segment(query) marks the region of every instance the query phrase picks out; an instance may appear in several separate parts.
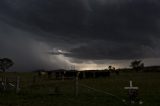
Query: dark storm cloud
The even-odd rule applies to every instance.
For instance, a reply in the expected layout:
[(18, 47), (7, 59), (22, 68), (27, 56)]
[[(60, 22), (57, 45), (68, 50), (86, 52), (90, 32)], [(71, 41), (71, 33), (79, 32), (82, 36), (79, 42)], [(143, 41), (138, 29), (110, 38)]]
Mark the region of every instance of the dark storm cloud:
[(83, 59), (98, 60), (109, 59), (122, 60), (142, 58), (146, 58), (150, 57), (151, 58), (158, 57), (160, 52), (160, 51), (147, 45), (142, 45), (130, 43), (125, 43), (121, 44), (114, 42), (107, 43), (104, 41), (97, 41), (96, 43), (92, 43), (75, 48), (71, 50), (69, 54), (67, 54), (65, 55), (70, 57), (70, 56), (79, 58)]
[(51, 46), (64, 49), (64, 50), (69, 51), (63, 55), (70, 57), (82, 59), (92, 59), (96, 60), (111, 59), (122, 59), (143, 58), (158, 57), (159, 49), (158, 43), (154, 43), (155, 39), (160, 39), (159, 33), (160, 25), (160, 2), (157, 0), (40, 0), (26, 0), (28, 1), (20, 0), (0, 0), (0, 12), (1, 20), (11, 25), (37, 34), (33, 36), (39, 37), (37, 39), (45, 42)]
[(45, 68), (52, 65), (49, 61), (48, 56), (43, 53), (47, 48), (48, 46), (36, 41), (29, 37), (32, 37), (32, 33), (29, 33), (22, 30), (17, 29), (5, 23), (0, 21), (0, 54), (0, 58), (4, 58), (5, 57), (9, 58), (13, 60), (15, 64), (13, 68), (11, 69), (21, 71), (32, 70), (37, 69), (37, 67)]

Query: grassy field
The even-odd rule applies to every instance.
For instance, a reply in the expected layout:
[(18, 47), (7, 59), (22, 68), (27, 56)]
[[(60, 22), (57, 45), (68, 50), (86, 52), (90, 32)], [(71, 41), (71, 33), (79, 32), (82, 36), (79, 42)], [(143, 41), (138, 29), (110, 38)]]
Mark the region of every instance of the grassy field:
[[(33, 79), (33, 73), (6, 73), (6, 76), (15, 76), (19, 75), (21, 78), (20, 87), (21, 85), (21, 90), (17, 95), (14, 91), (2, 92), (1, 91), (0, 98), (0, 106), (124, 106), (128, 106), (131, 104), (126, 104), (122, 102), (122, 98), (127, 100), (127, 91), (123, 89), (125, 86), (129, 86), (129, 80), (133, 80), (133, 85), (139, 87), (139, 96), (142, 100), (144, 103), (140, 106), (160, 106), (160, 73), (149, 73), (151, 72), (145, 73), (126, 72), (124, 73), (120, 73), (120, 75), (118, 76), (114, 74), (111, 74), (111, 76), (107, 78), (91, 79), (85, 79), (79, 80), (79, 95), (75, 97), (74, 90), (75, 84), (74, 80), (64, 80), (66, 81), (58, 80), (48, 80), (47, 77), (39, 78), (37, 80), (34, 84)], [(54, 90), (57, 86), (60, 94), (58, 95), (54, 95)], [(138, 106), (138, 104), (137, 104), (133, 104), (131, 105)], [(113, 95), (104, 94), (109, 93)], [(86, 87), (82, 86), (83, 85), (88, 86)], [(92, 88), (91, 89), (87, 88), (88, 87)]]

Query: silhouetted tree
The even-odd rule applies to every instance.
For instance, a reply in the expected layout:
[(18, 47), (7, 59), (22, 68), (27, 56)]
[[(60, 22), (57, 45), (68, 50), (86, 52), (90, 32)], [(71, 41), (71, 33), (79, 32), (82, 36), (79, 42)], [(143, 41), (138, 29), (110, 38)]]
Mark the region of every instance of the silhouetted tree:
[(108, 66), (108, 70), (111, 71), (115, 71), (115, 67), (111, 66)]
[(108, 70), (112, 70), (112, 66), (108, 66)]
[(3, 73), (4, 72), (12, 66), (14, 65), (12, 64), (14, 64), (12, 60), (8, 58), (4, 58), (0, 59), (0, 71), (1, 69)]
[(130, 67), (133, 67), (131, 68), (137, 71), (139, 71), (143, 69), (144, 67), (144, 62), (143, 64), (141, 60), (135, 60), (131, 62)]

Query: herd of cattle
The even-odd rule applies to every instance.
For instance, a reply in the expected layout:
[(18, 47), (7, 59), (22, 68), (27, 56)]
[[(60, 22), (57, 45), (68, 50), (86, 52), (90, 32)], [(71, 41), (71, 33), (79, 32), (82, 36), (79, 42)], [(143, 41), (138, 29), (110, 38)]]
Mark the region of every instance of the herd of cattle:
[[(110, 77), (111, 72), (114, 72), (109, 70), (89, 70), (85, 71), (69, 70), (58, 70), (48, 71), (44, 71), (40, 70), (42, 71), (36, 71), (38, 72), (38, 76), (40, 76), (47, 75), (48, 77), (48, 78), (63, 79), (72, 79), (76, 77), (80, 78), (78, 79), (93, 78), (108, 77)], [(113, 71), (115, 72), (118, 76), (119, 72), (119, 71)]]

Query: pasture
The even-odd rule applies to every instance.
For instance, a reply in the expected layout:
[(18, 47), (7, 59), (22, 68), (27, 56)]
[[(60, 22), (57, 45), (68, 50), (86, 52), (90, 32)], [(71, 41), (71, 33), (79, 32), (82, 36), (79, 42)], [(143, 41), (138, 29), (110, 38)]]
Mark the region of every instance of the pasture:
[[(118, 75), (112, 73), (110, 77), (93, 79), (82, 79), (78, 81), (79, 85), (78, 96), (75, 96), (75, 81), (73, 80), (56, 80), (48, 79), (47, 76), (42, 76), (44, 77), (38, 78), (34, 83), (34, 73), (5, 73), (5, 76), (11, 77), (12, 76), (20, 76), (20, 92), (18, 93), (13, 92), (15, 91), (10, 91), (2, 92), (1, 90), (0, 97), (0, 106), (127, 106), (131, 105), (133, 106), (137, 106), (140, 104), (126, 104), (122, 102), (122, 99), (128, 100), (127, 92), (124, 88), (125, 86), (129, 86), (129, 80), (133, 80), (133, 86), (138, 86), (139, 88), (139, 97), (142, 99), (143, 103), (141, 106), (160, 106), (160, 73), (156, 72), (150, 73), (152, 72), (137, 72), (139, 73), (133, 72), (122, 72)], [(104, 93), (109, 93), (107, 94)]]

